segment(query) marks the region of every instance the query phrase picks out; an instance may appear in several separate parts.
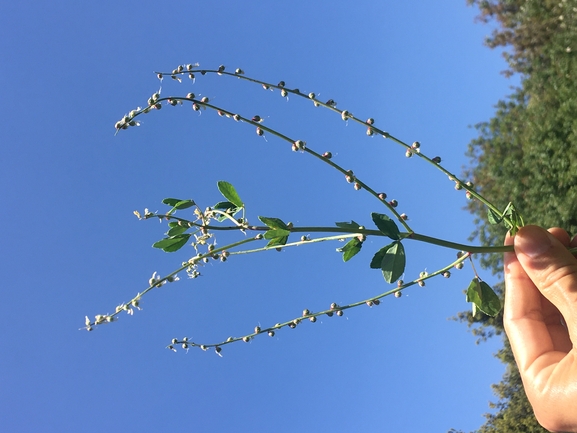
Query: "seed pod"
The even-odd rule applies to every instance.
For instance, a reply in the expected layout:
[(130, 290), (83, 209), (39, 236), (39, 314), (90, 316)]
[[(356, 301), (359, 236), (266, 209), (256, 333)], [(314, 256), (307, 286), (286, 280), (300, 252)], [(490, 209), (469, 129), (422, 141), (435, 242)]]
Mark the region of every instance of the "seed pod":
[(468, 191), (466, 193), (466, 197), (469, 201), (470, 200), (473, 198), (472, 194)]
[(395, 207), (399, 206), (398, 205), (398, 204), (397, 200), (393, 199), (394, 200), (389, 201), (390, 206)]
[(186, 343), (182, 343), (181, 347), (184, 349), (187, 349), (188, 348), (188, 344)]
[(409, 149), (407, 149), (405, 153), (405, 155), (408, 159), (409, 158), (413, 156), (413, 152)]
[(192, 104), (192, 107), (194, 111), (199, 111), (200, 109), (200, 107), (196, 102)]
[(425, 285), (425, 281), (418, 281), (418, 284), (420, 287), (424, 287)]
[(372, 136), (374, 134), (374, 130), (373, 129), (369, 127), (368, 129), (367, 127), (366, 135), (368, 136)]
[(193, 74), (192, 72), (188, 74), (189, 78), (189, 79), (194, 80), (195, 78), (194, 72)]
[(378, 305), (380, 304), (380, 300), (378, 299), (374, 299), (373, 301), (374, 305)]
[(355, 182), (354, 187), (355, 190), (360, 190), (362, 188), (360, 184), (357, 182)]
[(244, 73), (244, 71), (242, 69), (238, 68), (235, 70), (235, 74), (239, 75), (243, 75)]
[(162, 73), (158, 73), (157, 76), (158, 79), (161, 80), (163, 79), (163, 75)]
[(173, 99), (169, 99), (168, 102), (171, 106), (176, 106), (178, 103), (178, 101)]
[(455, 265), (456, 269), (460, 270), (461, 269), (464, 267), (464, 264), (461, 262)]
[(441, 162), (441, 158), (438, 156), (437, 156), (433, 158), (432, 161), (437, 164), (440, 164)]
[(310, 310), (306, 309), (304, 309), (302, 313), (302, 316), (306, 316), (310, 315)]
[(173, 344), (177, 344), (178, 342), (179, 341), (175, 338), (173, 338), (171, 342)]
[(226, 341), (228, 342), (232, 342), (234, 340), (233, 337), (228, 337)]
[(338, 310), (336, 313), (338, 317), (339, 315), (339, 317), (343, 316), (344, 312), (342, 310)]
[(461, 183), (460, 182), (456, 182), (455, 185), (455, 190), (461, 190), (463, 188)]
[(264, 135), (264, 130), (263, 130), (259, 127), (257, 127), (256, 130), (257, 135), (261, 136)]
[(450, 278), (451, 274), (450, 271), (446, 271), (442, 273), (443, 277), (448, 278)]
[(309, 99), (314, 99), (316, 95), (314, 95), (316, 94), (312, 92), (308, 94)]
[(179, 72), (179, 73), (183, 71), (184, 67), (181, 65), (180, 64), (177, 68), (177, 72)]
[(262, 84), (262, 86), (264, 90), (268, 90), (270, 87), (266, 84)]
[(301, 236), (300, 240), (303, 241), (303, 242), (308, 240), (308, 237), (306, 235), (302, 235), (304, 236)]
[(416, 141), (412, 144), (411, 148), (412, 147), (414, 149), (419, 149), (420, 147), (420, 142)]
[(385, 193), (379, 193), (378, 196), (379, 199), (384, 201), (385, 199), (386, 201), (387, 195), (386, 193)]
[(407, 220), (409, 219), (408, 216), (404, 213), (403, 212), (400, 216), (403, 220)]
[(225, 66), (224, 65), (220, 65), (218, 69), (218, 73), (220, 73), (224, 71), (225, 70)]
[(260, 123), (263, 119), (258, 115), (254, 115), (256, 116), (253, 116), (252, 120), (253, 122), (257, 122)]
[(283, 97), (287, 97), (288, 95), (288, 94), (287, 90), (283, 89), (281, 91), (281, 96)]
[(277, 86), (281, 88), (283, 88), (285, 86), (285, 82), (284, 81), (280, 81)]
[(205, 351), (209, 348), (205, 345), (201, 345), (200, 348), (201, 350)]
[(248, 343), (250, 341), (250, 337), (246, 336), (242, 338), (243, 341)]
[(331, 159), (332, 157), (332, 153), (330, 152), (325, 152), (322, 154), (322, 158), (323, 157), (327, 159)]
[(350, 111), (345, 110), (341, 112), (341, 114), (342, 120), (346, 121), (348, 118), (352, 116), (349, 112)]
[(370, 125), (373, 125), (374, 123), (374, 119), (372, 118), (370, 118), (366, 120), (366, 123)]
[(204, 96), (201, 100), (202, 103), (207, 103), (209, 102), (209, 98), (205, 96), (205, 98)]
[(287, 325), (292, 329), (296, 328), (297, 325), (292, 322)]
[(332, 99), (329, 99), (325, 104), (330, 107), (334, 107), (338, 104)]
[(309, 321), (313, 323), (315, 323), (317, 320), (316, 316), (313, 316), (309, 318)]
[(333, 312), (330, 311), (325, 314), (329, 317), (332, 317), (333, 316)]
[(271, 338), (272, 337), (275, 335), (275, 332), (271, 330), (269, 332), (268, 330), (268, 334)]
[(257, 334), (261, 332), (261, 330), (260, 326), (256, 326), (254, 329), (254, 333)]
[(404, 281), (402, 280), (398, 280), (397, 282), (397, 286), (400, 287), (404, 285)]
[(374, 306), (373, 305), (373, 303), (370, 299), (369, 301), (366, 301), (366, 304), (370, 307)]
[(162, 107), (163, 106), (159, 103), (156, 103), (154, 106), (155, 109), (160, 110)]
[(469, 188), (473, 188), (474, 186), (474, 184), (472, 182), (468, 181), (467, 180), (466, 184)]
[(241, 117), (239, 116), (241, 115), (235, 114), (233, 117), (234, 120), (238, 122), (239, 120), (240, 122)]
[(260, 233), (256, 235), (255, 238), (256, 240), (260, 240), (263, 239), (263, 235), (264, 234)]
[(402, 292), (400, 291), (398, 291), (394, 293), (394, 295), (396, 298), (400, 298), (402, 296)]
[(220, 354), (220, 353), (222, 349), (220, 346), (216, 346), (215, 348), (215, 352), (218, 354)]
[(187, 64), (187, 70), (190, 71), (194, 68), (194, 65), (191, 64)]
[(334, 303), (331, 303), (330, 308), (334, 310), (334, 309), (338, 308), (338, 304)]

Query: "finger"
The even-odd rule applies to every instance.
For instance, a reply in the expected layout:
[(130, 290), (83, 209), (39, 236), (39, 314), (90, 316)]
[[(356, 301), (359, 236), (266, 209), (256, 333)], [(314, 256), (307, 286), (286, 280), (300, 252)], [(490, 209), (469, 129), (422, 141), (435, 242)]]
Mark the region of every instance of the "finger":
[(545, 297), (561, 312), (567, 325), (572, 341), (577, 343), (577, 261), (565, 246), (570, 243), (568, 235), (560, 229), (553, 229), (551, 234), (541, 228), (534, 226), (526, 226), (521, 229), (514, 238), (515, 251), (518, 261), (529, 278)]
[[(522, 373), (528, 370), (535, 360), (545, 353), (549, 353), (555, 350), (555, 343), (548, 322), (554, 322), (545, 312), (546, 306), (542, 301), (546, 301), (525, 271), (515, 254), (511, 252), (505, 254), (504, 261), (505, 281), (506, 285), (504, 313), (504, 326), (519, 368)], [(508, 235), (504, 243), (510, 245), (515, 241)], [(557, 321), (559, 325), (559, 314), (557, 310)], [(547, 313), (551, 314), (550, 309)]]

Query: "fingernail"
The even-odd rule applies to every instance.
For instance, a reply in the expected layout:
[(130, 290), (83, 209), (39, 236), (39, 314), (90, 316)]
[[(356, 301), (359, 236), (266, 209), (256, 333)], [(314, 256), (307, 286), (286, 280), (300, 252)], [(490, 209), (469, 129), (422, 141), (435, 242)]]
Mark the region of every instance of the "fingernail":
[(516, 235), (514, 244), (517, 251), (530, 257), (531, 258), (535, 258), (543, 254), (550, 249), (552, 245), (551, 240), (548, 234), (545, 230), (535, 226), (526, 226)]

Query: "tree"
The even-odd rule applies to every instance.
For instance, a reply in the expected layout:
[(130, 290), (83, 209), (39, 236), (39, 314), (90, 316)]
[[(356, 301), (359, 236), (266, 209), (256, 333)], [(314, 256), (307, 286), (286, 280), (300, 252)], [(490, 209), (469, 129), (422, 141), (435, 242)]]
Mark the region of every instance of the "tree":
[[(468, 0), (468, 4), (477, 6), (480, 11), (478, 18), (481, 22), (495, 21), (498, 26), (485, 42), (490, 48), (502, 47), (507, 49), (504, 54), (509, 66), (506, 75), (521, 74), (521, 84), (506, 100), (498, 101), (494, 118), (476, 125), (479, 136), (469, 144), (468, 156), (472, 159), (467, 173), (481, 193), (503, 208), (511, 201), (527, 223), (546, 227), (559, 226), (571, 233), (577, 233), (577, 83), (575, 75), (577, 68), (577, 2), (573, 0), (552, 1), (548, 0)], [(487, 421), (477, 432), (540, 432), (545, 431), (536, 421), (525, 395), (508, 341), (504, 338), (504, 346), (496, 355), (506, 366), (507, 370), (501, 382), (492, 386), (500, 401), (490, 405), (497, 412), (486, 415)], [(477, 230), (471, 235), (483, 243), (496, 244), (503, 239), (505, 232), (501, 226), (491, 225), (484, 206), (472, 200), (467, 207), (476, 217)], [(502, 316), (475, 318), (468, 311), (458, 314), (460, 321), (465, 321), (477, 336), (482, 340), (494, 335), (504, 335)], [(501, 275), (503, 256), (487, 255), (482, 258), (482, 265)], [(503, 297), (503, 283), (496, 286), (498, 294)]]

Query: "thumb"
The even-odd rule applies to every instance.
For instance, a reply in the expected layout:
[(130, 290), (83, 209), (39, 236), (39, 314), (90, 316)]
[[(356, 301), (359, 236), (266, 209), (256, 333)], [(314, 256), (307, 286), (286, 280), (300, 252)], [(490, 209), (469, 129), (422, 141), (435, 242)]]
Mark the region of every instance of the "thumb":
[(514, 239), (514, 246), (517, 258), (529, 277), (540, 291), (561, 313), (567, 325), (573, 342), (577, 344), (577, 295), (577, 260), (567, 249), (563, 243), (568, 245), (569, 241), (567, 234), (559, 229), (552, 230), (559, 238), (538, 226), (525, 226), (519, 230)]

